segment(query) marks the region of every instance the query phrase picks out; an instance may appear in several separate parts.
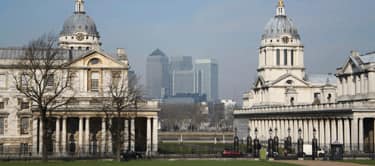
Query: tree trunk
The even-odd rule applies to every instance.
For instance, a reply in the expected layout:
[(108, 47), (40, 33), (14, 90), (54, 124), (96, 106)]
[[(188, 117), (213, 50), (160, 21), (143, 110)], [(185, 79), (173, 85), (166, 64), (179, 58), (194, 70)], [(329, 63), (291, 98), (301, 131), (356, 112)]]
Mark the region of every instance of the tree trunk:
[(43, 162), (47, 162), (48, 160), (47, 146), (46, 146), (48, 141), (47, 132), (48, 134), (47, 128), (48, 130), (47, 124), (48, 126), (48, 120), (43, 112), (42, 114), (41, 112), (42, 126), (42, 130), (43, 130), (41, 134), (42, 134), (42, 142), (43, 140), (42, 147), (42, 160)]
[(117, 119), (116, 134), (115, 140), (116, 144), (116, 161), (120, 161), (121, 159), (120, 155), (121, 151), (121, 138), (120, 133), (121, 135), (121, 130), (120, 125), (121, 127), (120, 118), (120, 112)]

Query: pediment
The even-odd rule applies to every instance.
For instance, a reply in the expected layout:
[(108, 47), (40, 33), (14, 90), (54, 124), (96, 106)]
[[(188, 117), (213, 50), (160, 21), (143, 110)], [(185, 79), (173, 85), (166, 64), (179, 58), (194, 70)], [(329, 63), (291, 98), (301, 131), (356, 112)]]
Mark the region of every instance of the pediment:
[(350, 57), (346, 62), (342, 69), (342, 72), (346, 74), (348, 74), (356, 72), (361, 70), (359, 65), (355, 62), (356, 61), (351, 58), (353, 57)]
[(295, 76), (290, 74), (286, 74), (288, 75), (284, 75), (275, 80), (272, 84), (272, 86), (308, 86), (311, 85), (307, 82), (303, 80), (302, 80)]
[(80, 57), (73, 61), (68, 65), (69, 67), (78, 68), (127, 68), (127, 64), (121, 62), (102, 52), (96, 51), (94, 51)]

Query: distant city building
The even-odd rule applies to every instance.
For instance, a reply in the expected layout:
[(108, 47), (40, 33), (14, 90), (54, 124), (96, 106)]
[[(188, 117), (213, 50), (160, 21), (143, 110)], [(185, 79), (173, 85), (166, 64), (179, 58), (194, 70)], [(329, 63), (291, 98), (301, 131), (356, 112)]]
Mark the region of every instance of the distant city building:
[(163, 100), (163, 103), (167, 103), (184, 104), (188, 103), (190, 104), (194, 103), (198, 103), (207, 101), (205, 95), (202, 95), (195, 93), (190, 94), (186, 93), (178, 93)]
[(159, 49), (157, 49), (151, 53), (147, 58), (146, 73), (146, 93), (147, 97), (155, 99), (161, 99), (169, 95), (170, 84), (169, 69), (169, 60), (167, 56)]
[(171, 93), (173, 97), (177, 94), (190, 94), (194, 92), (194, 77), (193, 68), (192, 57), (190, 56), (182, 56), (176, 57), (178, 56), (174, 57), (171, 57), (170, 62), (170, 68), (171, 76), (170, 74), (171, 80)]
[(214, 101), (218, 99), (218, 64), (216, 60), (209, 58), (207, 59), (197, 59), (194, 66), (195, 70), (194, 75), (194, 92), (202, 95), (204, 94), (207, 96), (207, 100), (210, 101)]

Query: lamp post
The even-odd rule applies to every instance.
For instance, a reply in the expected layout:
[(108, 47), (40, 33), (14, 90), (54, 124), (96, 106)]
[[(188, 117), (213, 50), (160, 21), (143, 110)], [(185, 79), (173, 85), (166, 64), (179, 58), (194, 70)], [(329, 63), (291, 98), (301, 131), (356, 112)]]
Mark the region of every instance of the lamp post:
[(301, 158), (303, 157), (303, 139), (301, 135), (302, 133), (302, 131), (299, 127), (298, 132), (299, 138), (297, 144), (298, 148), (297, 146), (298, 153), (298, 157)]
[(237, 134), (237, 128), (235, 128), (234, 145), (233, 143), (233, 147), (234, 146), (233, 150), (237, 152), (239, 152), (239, 138)]
[(252, 138), (250, 132), (251, 134), (251, 129), (249, 126), (248, 130), (247, 143), (247, 153), (252, 153)]
[(268, 156), (269, 158), (273, 158), (273, 146), (274, 142), (272, 136), (273, 131), (271, 127), (269, 130), (269, 134), (270, 136), (268, 140)]
[(286, 140), (287, 140), (287, 148), (286, 148), (288, 153), (290, 153), (292, 150), (292, 139), (290, 135), (291, 131), (290, 126), (288, 129), (288, 136)]
[(258, 130), (256, 127), (254, 131), (255, 136), (253, 146), (253, 157), (255, 158), (259, 158), (259, 152), (261, 147), (260, 144), (258, 137), (257, 139)]
[(313, 134), (312, 145), (312, 149), (313, 155), (312, 153), (312, 158), (314, 161), (316, 157), (319, 157), (317, 156), (318, 144), (316, 136), (316, 130), (317, 129), (313, 128)]
[(273, 152), (274, 152), (278, 153), (279, 149), (278, 150), (279, 143), (279, 139), (277, 135), (277, 133), (278, 129), (276, 127), (275, 129), (275, 134), (274, 139)]

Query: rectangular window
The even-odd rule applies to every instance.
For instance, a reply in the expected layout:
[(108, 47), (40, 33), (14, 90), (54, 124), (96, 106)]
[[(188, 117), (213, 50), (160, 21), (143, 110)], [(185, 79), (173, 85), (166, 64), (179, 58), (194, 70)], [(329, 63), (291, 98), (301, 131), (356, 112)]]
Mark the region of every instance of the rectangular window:
[(113, 71), (115, 72), (112, 72), (112, 86), (117, 86), (119, 84), (121, 77), (121, 72), (117, 71)]
[(284, 64), (285, 66), (288, 65), (288, 61), (287, 58), (288, 60), (287, 51), (285, 48), (284, 50)]
[(4, 109), (5, 107), (5, 103), (4, 102), (0, 102), (0, 109)]
[(0, 117), (0, 135), (4, 135), (4, 131), (5, 125), (4, 126), (5, 121), (4, 123), (5, 119)]
[(6, 75), (4, 74), (0, 74), (0, 88), (6, 88)]
[(291, 50), (291, 66), (294, 66), (294, 50)]
[(280, 63), (280, 51), (278, 48), (276, 51), (276, 63), (279, 67)]
[(29, 78), (27, 74), (22, 74), (21, 77), (21, 81), (20, 82), (22, 87), (28, 87)]
[(54, 86), (54, 75), (53, 74), (49, 74), (47, 77), (47, 86)]
[(29, 102), (21, 102), (21, 109), (29, 109)]
[(99, 91), (99, 72), (92, 72), (91, 75), (90, 83), (91, 85), (91, 91)]
[(24, 135), (29, 134), (29, 118), (21, 118), (21, 127), (20, 125), (21, 131), (21, 135)]

